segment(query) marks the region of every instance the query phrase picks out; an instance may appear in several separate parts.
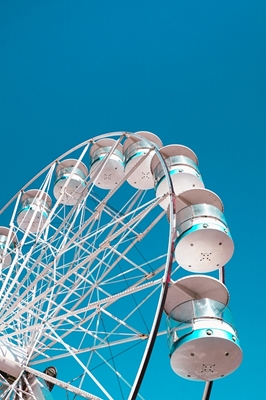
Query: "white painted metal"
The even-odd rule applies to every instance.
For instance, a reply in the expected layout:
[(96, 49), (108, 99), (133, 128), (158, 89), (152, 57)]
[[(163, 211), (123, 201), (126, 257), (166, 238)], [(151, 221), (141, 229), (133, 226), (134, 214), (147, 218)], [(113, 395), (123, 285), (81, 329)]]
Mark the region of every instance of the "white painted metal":
[(20, 374), (22, 370), (21, 364), (26, 360), (27, 353), (26, 355), (26, 350), (17, 346), (6, 340), (1, 340), (0, 343), (0, 371), (3, 371), (10, 375), (11, 375), (17, 378)]
[[(68, 159), (60, 162), (56, 168), (56, 178), (53, 192), (56, 199), (60, 198), (60, 203), (72, 206), (76, 204), (86, 189), (86, 179), (88, 175), (88, 169), (85, 164), (74, 159)], [(67, 180), (67, 186), (65, 184)]]
[[(160, 154), (166, 159), (172, 157), (179, 156), (183, 156), (188, 158), (192, 160), (194, 164), (198, 165), (198, 159), (195, 153), (189, 148), (187, 146), (174, 144), (175, 145), (167, 145), (160, 149)], [(153, 170), (155, 169), (158, 164), (158, 160), (157, 156), (155, 156), (153, 162), (152, 160), (153, 166)]]
[(177, 261), (183, 268), (192, 272), (210, 272), (219, 269), (229, 262), (234, 252), (234, 244), (226, 221), (222, 212), (217, 208), (211, 205), (205, 204), (195, 204), (197, 205), (188, 206), (180, 210), (177, 214), (177, 234), (178, 236), (175, 249), (175, 256)]
[(176, 197), (176, 211), (177, 213), (186, 206), (200, 204), (208, 204), (214, 206), (220, 210), (222, 212), (224, 211), (224, 207), (222, 201), (219, 196), (210, 190), (205, 188), (194, 188), (189, 190), (188, 190), (181, 193), (177, 196)]
[(164, 310), (168, 316), (174, 308), (187, 301), (195, 299), (209, 298), (224, 304), (227, 305), (229, 300), (229, 294), (228, 290), (224, 284), (220, 281), (212, 277), (204, 275), (191, 275), (180, 279), (175, 282), (169, 287), (164, 307)]
[[(194, 152), (186, 146), (178, 145), (168, 145), (160, 149), (160, 153), (164, 158), (169, 170), (174, 190), (176, 195), (193, 188), (202, 188), (204, 186), (198, 167), (198, 159)], [(155, 180), (156, 196), (160, 197), (168, 193), (167, 185), (164, 173), (159, 162), (158, 156), (154, 154), (151, 164), (151, 169)], [(166, 198), (160, 205), (166, 210), (170, 201)]]
[(100, 188), (107, 189), (112, 189), (123, 179), (124, 175), (124, 163), (123, 148), (121, 144), (112, 139), (107, 138), (99, 140), (91, 146), (90, 153), (91, 162), (90, 173), (91, 178), (96, 186)]
[(128, 176), (127, 180), (129, 184), (138, 189), (149, 189), (154, 188), (154, 181), (151, 170), (151, 160), (155, 154), (154, 147), (158, 149), (162, 147), (162, 143), (158, 136), (150, 132), (144, 131), (140, 131), (135, 133), (141, 137), (133, 136), (129, 136), (125, 141), (123, 147), (123, 151), (125, 158), (125, 172)]
[[(120, 132), (90, 139), (61, 156), (33, 179), (5, 207), (1, 218), (11, 214), (12, 233), (17, 237), (17, 244), (12, 251), (12, 259), (9, 267), (2, 270), (0, 292), (0, 332), (2, 340), (24, 355), (23, 362), (9, 356), (10, 366), (0, 360), (0, 374), (18, 379), (14, 384), (7, 383), (10, 395), (23, 393), (24, 378), (28, 378), (23, 371), (30, 372), (30, 368), (36, 368), (39, 377), (47, 366), (53, 365), (57, 368), (60, 378), (65, 381), (65, 388), (87, 398), (127, 398), (136, 390), (150, 353), (159, 318), (172, 260), (172, 250), (176, 234), (173, 207), (169, 225), (153, 191), (141, 192), (127, 183), (124, 169), (118, 171), (117, 184), (110, 186), (108, 192), (102, 190), (98, 178), (107, 172), (106, 167), (120, 165), (119, 156), (123, 142), (132, 134)], [(94, 161), (100, 144), (101, 158), (90, 171), (90, 179), (86, 180), (86, 190), (78, 197), (71, 193), (69, 199), (65, 195), (76, 178), (78, 167), (86, 175), (89, 151)], [(58, 179), (62, 166), (73, 169), (68, 173), (61, 191), (53, 186)], [(152, 238), (161, 235), (160, 244), (154, 248)], [(164, 166), (166, 176), (171, 194), (171, 184), (166, 166)], [(132, 361), (130, 368), (123, 368), (129, 357)], [(71, 160), (77, 160), (74, 168)], [(69, 200), (75, 198), (71, 207)], [(63, 164), (70, 159), (70, 165)], [(72, 380), (73, 385), (66, 384)]]
[[(212, 323), (206, 320), (205, 325), (200, 327), (200, 329), (204, 334), (196, 340), (187, 342), (178, 348), (173, 354), (170, 361), (172, 369), (180, 376), (187, 379), (206, 381), (212, 381), (228, 375), (237, 369), (241, 363), (243, 355), (239, 346), (235, 343), (222, 335), (218, 335), (220, 331), (224, 331), (231, 332), (232, 328), (226, 324), (218, 321), (219, 327), (213, 336), (209, 336), (206, 332), (212, 327)], [(197, 330), (198, 328), (195, 323), (194, 329)]]
[[(100, 398), (95, 396), (87, 391), (86, 392), (83, 390), (58, 379), (50, 376), (48, 376), (41, 372), (32, 368), (25, 366), (25, 370), (28, 374), (34, 378), (35, 376), (47, 381), (64, 389), (69, 392), (73, 393), (85, 399), (94, 400), (103, 400)], [(37, 400), (41, 400), (38, 397)]]
[(25, 231), (28, 230), (33, 233), (41, 230), (47, 219), (49, 214), (52, 201), (50, 196), (46, 193), (40, 190), (32, 189), (23, 194), (21, 200), (21, 208), (18, 214), (17, 218), (17, 222), (21, 229)]
[(17, 239), (15, 234), (8, 228), (4, 227), (0, 227), (0, 263), (1, 269), (10, 265), (12, 261), (12, 255), (14, 252), (15, 247), (17, 243)]
[[(88, 140), (65, 153), (36, 176), (0, 211), (1, 218), (11, 214), (9, 227), (0, 232), (0, 254), (5, 263), (1, 273), (0, 298), (0, 393), (3, 399), (42, 400), (42, 379), (84, 398), (91, 399), (143, 399), (139, 390), (158, 329), (165, 299), (165, 312), (181, 325), (191, 318), (191, 310), (179, 312), (178, 305), (205, 297), (226, 305), (229, 297), (226, 287), (214, 278), (196, 275), (176, 280), (175, 275), (180, 266), (191, 271), (206, 272), (221, 268), (232, 256), (233, 244), (223, 213), (223, 206), (219, 197), (204, 187), (198, 168), (198, 161), (194, 152), (185, 146), (173, 145), (162, 148), (161, 139), (149, 132), (141, 131), (134, 134), (119, 132), (102, 135)], [(217, 315), (210, 305), (210, 315), (189, 322), (188, 328), (197, 333), (193, 340), (178, 341), (179, 327), (174, 327), (171, 336), (171, 365), (178, 374), (186, 378), (200, 380), (216, 379), (233, 371), (241, 363), (242, 353), (232, 324)], [(47, 366), (54, 365), (59, 372), (60, 380), (43, 374)], [(171, 273), (173, 247), (178, 264)], [(156, 194), (149, 189), (155, 184)], [(147, 179), (153, 172), (154, 180)], [(167, 296), (168, 284), (172, 282)], [(65, 396), (62, 390), (60, 398)]]
[(180, 279), (171, 285), (168, 292), (164, 308), (165, 311), (168, 316), (168, 342), (170, 354), (170, 364), (175, 373), (184, 378), (195, 380), (212, 381), (223, 377), (229, 374), (240, 366), (242, 359), (242, 352), (234, 325), (231, 313), (227, 306), (229, 299), (229, 292), (223, 283), (212, 277), (201, 275), (192, 275)]
[(230, 236), (224, 231), (225, 227), (220, 224), (217, 226), (207, 223), (208, 227), (204, 229), (205, 221), (201, 223), (202, 229), (197, 230), (188, 235), (183, 237), (178, 243), (175, 249), (176, 259), (179, 264), (185, 269), (192, 272), (210, 272), (220, 268), (229, 262), (234, 252), (234, 245)]

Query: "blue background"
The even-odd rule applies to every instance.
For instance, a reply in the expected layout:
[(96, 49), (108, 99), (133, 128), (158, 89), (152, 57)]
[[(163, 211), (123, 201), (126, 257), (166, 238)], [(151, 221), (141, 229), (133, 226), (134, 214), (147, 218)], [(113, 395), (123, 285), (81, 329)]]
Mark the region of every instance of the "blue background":
[[(235, 242), (235, 254), (226, 269), (226, 282), (231, 294), (230, 306), (234, 313), (244, 353), (243, 364), (234, 374), (214, 384), (211, 400), (252, 399), (265, 399), (265, 327), (265, 223), (264, 190), (265, 180), (266, 76), (266, 2), (258, 0), (190, 1), (169, 0), (165, 2), (154, 0), (139, 1), (99, 0), (16, 1), (0, 2), (0, 82), (1, 182), (0, 203), (1, 207), (30, 179), (51, 161), (75, 145), (89, 138), (105, 132), (124, 130), (132, 131), (145, 130), (154, 132), (167, 144), (180, 143), (192, 148), (198, 156), (205, 186), (220, 195), (225, 205), (225, 214)], [(182, 380), (170, 370), (165, 338), (159, 338), (143, 385), (151, 389), (148, 399), (200, 399), (205, 385)]]

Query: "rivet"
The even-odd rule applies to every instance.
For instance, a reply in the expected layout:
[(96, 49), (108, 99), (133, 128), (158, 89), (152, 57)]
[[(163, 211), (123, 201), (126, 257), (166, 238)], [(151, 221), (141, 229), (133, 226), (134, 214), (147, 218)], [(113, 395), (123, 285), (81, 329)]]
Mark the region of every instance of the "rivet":
[(203, 228), (207, 228), (208, 226), (208, 224), (203, 224)]
[(207, 335), (212, 335), (213, 333), (214, 332), (210, 329), (206, 330), (206, 332)]
[(232, 340), (235, 342), (236, 341), (236, 337), (234, 336), (232, 336)]

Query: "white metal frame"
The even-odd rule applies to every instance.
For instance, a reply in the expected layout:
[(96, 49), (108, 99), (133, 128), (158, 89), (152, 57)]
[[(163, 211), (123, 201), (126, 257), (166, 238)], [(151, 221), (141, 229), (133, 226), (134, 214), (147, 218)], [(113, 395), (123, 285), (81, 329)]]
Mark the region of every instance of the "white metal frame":
[[(24, 349), (26, 356), (20, 366), (21, 372), (13, 384), (0, 381), (8, 387), (0, 394), (0, 399), (25, 398), (35, 398), (28, 387), (27, 395), (22, 391), (27, 382), (27, 373), (44, 379), (43, 369), (48, 365), (57, 365), (60, 373), (60, 360), (68, 360), (68, 369), (75, 368), (71, 376), (66, 369), (59, 374), (60, 380), (47, 376), (46, 380), (88, 399), (119, 399), (110, 381), (109, 373), (115, 377), (116, 383), (127, 399), (143, 398), (139, 390), (158, 330), (170, 276), (176, 232), (174, 202), (174, 194), (168, 170), (163, 158), (157, 149), (153, 149), (159, 158), (165, 173), (169, 190), (169, 207), (168, 220), (159, 204), (162, 199), (157, 199), (152, 191), (140, 191), (129, 186), (125, 177), (114, 189), (105, 192), (94, 187), (94, 179), (104, 166), (106, 161), (86, 180), (86, 187), (77, 204), (71, 207), (60, 203), (62, 196), (55, 200), (44, 226), (36, 233), (31, 233), (30, 222), (25, 232), (16, 223), (22, 193), (32, 188), (40, 190), (42, 195), (48, 193), (52, 197), (55, 168), (58, 162), (70, 156), (80, 162), (88, 163), (89, 146), (103, 138), (116, 137), (116, 142), (107, 157), (115, 150), (116, 146), (132, 134), (125, 132), (115, 132), (93, 138), (75, 147), (50, 164), (21, 189), (1, 211), (2, 217), (9, 216), (10, 237), (13, 232), (18, 238), (18, 243), (13, 253), (13, 263), (1, 271), (0, 303), (0, 329), (1, 339), (4, 344)], [(164, 251), (158, 254), (157, 246), (151, 246), (157, 236), (152, 237), (152, 232), (163, 225), (165, 238), (158, 239), (164, 242)], [(134, 343), (140, 343), (139, 359), (131, 355), (130, 363), (125, 364), (127, 358), (122, 355)], [(97, 363), (103, 365), (108, 373), (97, 374)], [(150, 313), (144, 323), (144, 310), (148, 308)], [(118, 361), (121, 355), (123, 359), (123, 371)], [(79, 375), (74, 385), (68, 382)], [(122, 348), (120, 355), (116, 348)], [(135, 369), (130, 368), (134, 361)], [(63, 189), (67, 189), (67, 181)]]

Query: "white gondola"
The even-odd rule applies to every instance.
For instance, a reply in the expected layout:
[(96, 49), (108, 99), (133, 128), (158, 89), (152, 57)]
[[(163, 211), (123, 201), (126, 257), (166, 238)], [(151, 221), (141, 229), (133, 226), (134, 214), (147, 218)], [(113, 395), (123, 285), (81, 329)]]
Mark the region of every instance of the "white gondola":
[(236, 329), (235, 328), (231, 312), (227, 306), (229, 298), (229, 294), (225, 286), (220, 281), (208, 276), (192, 275), (176, 281), (169, 289), (165, 305), (165, 311), (168, 316), (167, 322), (168, 326), (168, 341), (171, 367), (177, 375), (191, 380), (212, 381), (223, 377), (231, 373), (238, 368), (242, 361), (242, 353)]
[(29, 228), (29, 232), (35, 233), (41, 230), (47, 219), (49, 214), (52, 203), (51, 197), (46, 193), (39, 190), (29, 190), (22, 195), (21, 202), (21, 206), (17, 216), (17, 222), (20, 228), (25, 231)]
[[(179, 194), (192, 188), (202, 188), (204, 185), (198, 167), (198, 159), (194, 152), (186, 146), (178, 145), (168, 145), (160, 149), (160, 152), (164, 159), (170, 173), (175, 194)], [(162, 166), (157, 155), (155, 155), (152, 160), (151, 164), (151, 168), (154, 178), (155, 184), (156, 196), (160, 197), (168, 193), (167, 190), (167, 184)], [(170, 200), (167, 198), (159, 204), (165, 209), (167, 209)]]
[(91, 162), (90, 171), (90, 176), (95, 185), (100, 188), (105, 189), (113, 189), (121, 180), (124, 176), (124, 164), (123, 147), (119, 142), (117, 145), (115, 139), (101, 139), (92, 145), (90, 151), (90, 158)]
[[(142, 398), (140, 388), (156, 336), (167, 332), (172, 369), (179, 375), (186, 378), (205, 381), (218, 379), (232, 372), (241, 363), (242, 355), (237, 334), (228, 307), (228, 290), (216, 279), (198, 275), (176, 280), (187, 273), (180, 266), (190, 271), (207, 272), (223, 266), (233, 254), (233, 244), (223, 213), (223, 206), (218, 196), (204, 187), (198, 168), (197, 156), (185, 146), (175, 145), (160, 148), (162, 142), (149, 132), (130, 133), (122, 131), (89, 138), (53, 161), (26, 184), (2, 210), (10, 228), (0, 228), (0, 257), (7, 267), (0, 269), (1, 289), (0, 399), (51, 400), (51, 389), (56, 385), (57, 398), (63, 398), (66, 390), (69, 396), (95, 399)], [(165, 300), (165, 311), (168, 317), (168, 329), (158, 332)], [(119, 357), (117, 368), (108, 361), (111, 346)], [(152, 173), (156, 194), (150, 188), (149, 172)], [(128, 358), (133, 342), (141, 345), (134, 347), (134, 357)], [(101, 371), (95, 375), (92, 371), (101, 363)], [(169, 205), (168, 224), (164, 216)], [(174, 252), (178, 265), (172, 265)], [(59, 371), (59, 380), (51, 368)], [(132, 374), (127, 374), (129, 361)], [(154, 151), (151, 165), (148, 160)], [(166, 282), (171, 283), (168, 293)], [(62, 363), (67, 359), (67, 369)], [(80, 370), (76, 373), (77, 361)]]
[(79, 200), (82, 194), (86, 189), (86, 179), (88, 175), (88, 170), (84, 163), (80, 162), (75, 159), (67, 159), (59, 163), (56, 169), (56, 178), (54, 186), (54, 195), (56, 199), (60, 199), (60, 203), (72, 206), (76, 204)]
[(127, 178), (128, 183), (132, 186), (136, 188), (141, 190), (150, 189), (154, 187), (154, 181), (151, 170), (151, 161), (155, 153), (153, 149), (162, 147), (162, 143), (160, 139), (153, 133), (144, 131), (136, 132), (136, 134), (141, 136), (144, 139), (141, 139), (135, 136), (129, 136), (124, 143), (123, 148), (125, 159), (125, 171), (126, 175), (129, 174)]
[(206, 189), (192, 189), (182, 193), (176, 198), (177, 212), (176, 222), (177, 230), (177, 237), (175, 247), (175, 258), (181, 267), (192, 272), (210, 272), (219, 269), (229, 262), (234, 252), (234, 244), (225, 218), (223, 212), (223, 205), (219, 197), (214, 193)]
[(2, 266), (2, 268), (4, 267), (8, 267), (12, 262), (12, 255), (17, 243), (17, 239), (16, 235), (12, 232), (9, 238), (9, 228), (5, 227), (0, 227), (0, 262)]

